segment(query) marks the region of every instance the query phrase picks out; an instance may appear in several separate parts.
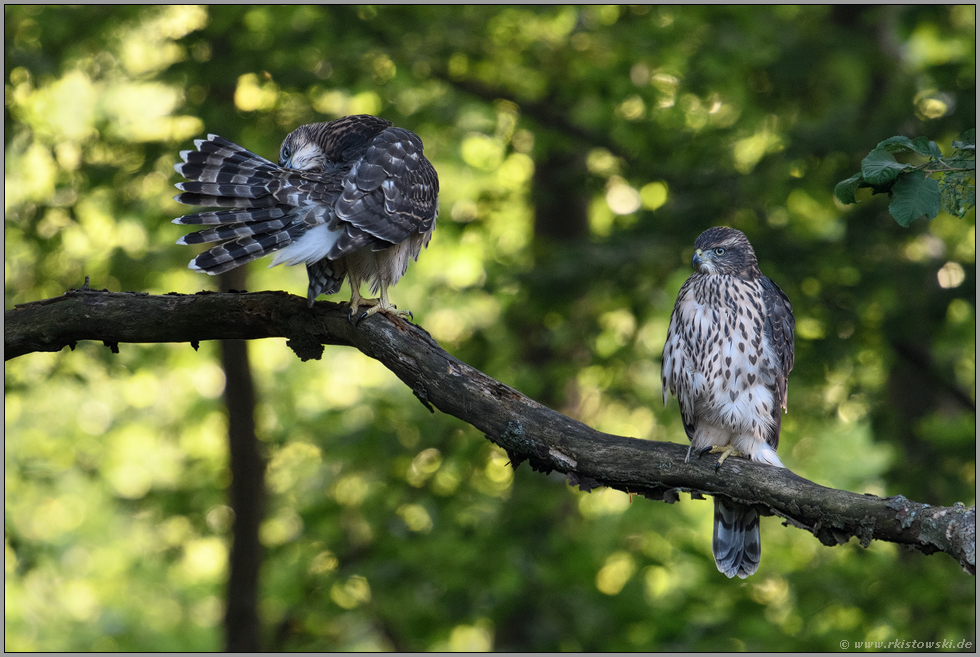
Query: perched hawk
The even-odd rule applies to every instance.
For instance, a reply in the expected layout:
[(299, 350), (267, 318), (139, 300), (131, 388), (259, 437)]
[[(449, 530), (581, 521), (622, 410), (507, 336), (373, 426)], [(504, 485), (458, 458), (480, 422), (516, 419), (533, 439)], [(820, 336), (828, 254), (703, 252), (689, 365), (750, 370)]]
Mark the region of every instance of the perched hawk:
[[(662, 362), (662, 380), (665, 405), (670, 391), (677, 395), (685, 429), (691, 443), (688, 453), (710, 451), (722, 454), (718, 466), (732, 453), (778, 467), (784, 467), (776, 454), (781, 424), (781, 412), (787, 408), (787, 378), (794, 364), (794, 318), (791, 303), (781, 289), (760, 271), (752, 246), (742, 232), (728, 227), (714, 227), (701, 234), (696, 240), (692, 266), (697, 270), (681, 287), (670, 321)], [(718, 569), (729, 577), (746, 578), (757, 570), (761, 554), (758, 514), (751, 508), (716, 496), (712, 550)]]
[[(174, 168), (189, 181), (175, 185), (184, 192), (174, 197), (179, 203), (230, 209), (185, 215), (174, 220), (176, 224), (209, 226), (204, 230), (182, 237), (179, 244), (219, 243), (192, 260), (189, 268), (215, 275), (275, 252), (272, 265), (305, 263), (309, 278), (308, 299), (310, 307), (319, 295), (336, 293), (348, 275), (352, 291), (349, 317), (354, 318), (362, 305), (371, 307), (357, 319), (396, 308), (388, 301), (387, 288), (397, 282), (430, 239), (437, 215), (438, 175), (423, 153), (423, 144), (417, 135), (376, 116), (352, 115), (331, 122), (302, 125), (287, 136), (281, 147), (278, 165), (216, 135), (195, 142), (198, 151), (181, 151), (182, 162)], [(372, 293), (380, 292), (380, 300), (361, 298), (360, 283), (369, 283)]]

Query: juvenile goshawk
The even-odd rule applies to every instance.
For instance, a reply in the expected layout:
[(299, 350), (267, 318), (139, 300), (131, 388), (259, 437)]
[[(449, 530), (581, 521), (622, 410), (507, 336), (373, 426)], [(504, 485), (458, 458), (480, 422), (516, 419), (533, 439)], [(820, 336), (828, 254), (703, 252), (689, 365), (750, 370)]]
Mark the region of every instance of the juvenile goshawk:
[[(781, 424), (781, 412), (786, 410), (788, 376), (794, 364), (794, 317), (789, 299), (773, 281), (761, 273), (752, 247), (742, 232), (725, 226), (707, 230), (696, 239), (692, 265), (697, 271), (682, 285), (671, 317), (662, 362), (664, 404), (672, 391), (678, 398), (684, 426), (691, 443), (688, 453), (720, 452), (719, 467), (730, 453), (778, 467), (784, 467), (776, 454)], [(718, 569), (727, 576), (745, 578), (757, 570), (761, 555), (758, 513), (750, 507), (716, 496), (712, 550)]]
[[(174, 169), (189, 181), (175, 185), (183, 192), (174, 198), (180, 203), (229, 209), (188, 214), (173, 220), (177, 224), (210, 226), (177, 240), (179, 244), (218, 243), (192, 260), (189, 268), (215, 275), (275, 252), (272, 265), (305, 263), (309, 277), (308, 300), (310, 307), (319, 295), (336, 293), (348, 276), (352, 291), (349, 317), (356, 318), (359, 307), (370, 306), (358, 319), (382, 311), (391, 312), (396, 307), (388, 302), (387, 288), (397, 282), (430, 239), (436, 221), (439, 183), (436, 171), (423, 154), (423, 144), (417, 135), (376, 116), (352, 115), (331, 122), (302, 125), (287, 136), (281, 147), (278, 165), (216, 135), (194, 142), (198, 150), (181, 152), (182, 161)], [(361, 298), (360, 283), (369, 283), (372, 293), (380, 292), (380, 300)]]

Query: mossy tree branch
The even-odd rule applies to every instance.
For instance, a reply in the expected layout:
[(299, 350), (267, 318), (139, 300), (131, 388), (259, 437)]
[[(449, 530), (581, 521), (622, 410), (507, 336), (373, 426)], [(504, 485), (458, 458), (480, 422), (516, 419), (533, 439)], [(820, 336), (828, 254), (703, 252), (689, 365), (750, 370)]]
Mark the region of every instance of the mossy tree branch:
[(780, 516), (788, 524), (810, 531), (825, 545), (844, 544), (854, 535), (866, 547), (873, 539), (898, 543), (928, 554), (941, 550), (957, 560), (968, 573), (975, 574), (975, 507), (939, 507), (913, 502), (901, 496), (885, 498), (824, 487), (784, 470), (732, 458), (716, 473), (713, 459), (684, 461), (688, 448), (679, 444), (648, 441), (602, 433), (547, 408), (449, 355), (421, 328), (403, 320), (379, 314), (353, 325), (347, 321), (347, 305), (319, 301), (311, 310), (304, 299), (283, 292), (171, 294), (159, 296), (82, 289), (5, 311), (5, 360), (40, 351), (57, 351), (83, 340), (101, 341), (116, 352), (119, 343), (200, 342), (205, 340), (283, 338), (302, 360), (319, 359), (325, 344), (351, 346), (382, 363), (404, 382), (431, 411), (433, 407), (473, 425), (508, 453), (515, 468), (526, 460), (535, 471), (559, 471), (584, 490), (605, 486), (673, 503), (681, 492), (693, 495), (722, 495), (757, 507), (760, 513)]

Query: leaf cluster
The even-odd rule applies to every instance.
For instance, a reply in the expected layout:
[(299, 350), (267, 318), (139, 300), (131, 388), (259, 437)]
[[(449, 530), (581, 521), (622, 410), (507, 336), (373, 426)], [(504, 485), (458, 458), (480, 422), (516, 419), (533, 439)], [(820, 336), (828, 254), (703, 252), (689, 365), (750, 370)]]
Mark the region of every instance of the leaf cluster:
[[(836, 198), (845, 204), (857, 203), (855, 193), (860, 188), (870, 188), (873, 194), (887, 193), (891, 199), (889, 211), (900, 225), (907, 227), (917, 218), (924, 216), (931, 221), (942, 210), (962, 218), (966, 212), (975, 207), (975, 128), (964, 133), (962, 140), (954, 141), (952, 154), (945, 158), (936, 143), (923, 136), (912, 139), (902, 136), (894, 136), (882, 141), (862, 160), (861, 171), (838, 183), (834, 191)], [(898, 162), (895, 154), (917, 155), (928, 159), (918, 164)]]

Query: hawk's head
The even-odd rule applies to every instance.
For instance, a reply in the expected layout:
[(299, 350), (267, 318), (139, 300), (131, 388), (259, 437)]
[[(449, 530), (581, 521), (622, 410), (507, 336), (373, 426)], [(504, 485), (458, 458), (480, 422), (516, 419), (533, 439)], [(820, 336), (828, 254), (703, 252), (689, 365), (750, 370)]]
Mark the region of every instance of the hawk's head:
[(759, 275), (758, 263), (752, 247), (745, 235), (741, 231), (728, 227), (713, 227), (702, 233), (695, 242), (695, 251), (692, 261), (692, 266), (705, 274), (719, 274), (749, 278)]
[(311, 172), (323, 172), (334, 168), (339, 164), (349, 163), (363, 154), (369, 141), (376, 135), (392, 125), (390, 121), (370, 115), (351, 115), (330, 122), (309, 124), (301, 126), (289, 134), (284, 140), (280, 150), (279, 163), (282, 167)]

